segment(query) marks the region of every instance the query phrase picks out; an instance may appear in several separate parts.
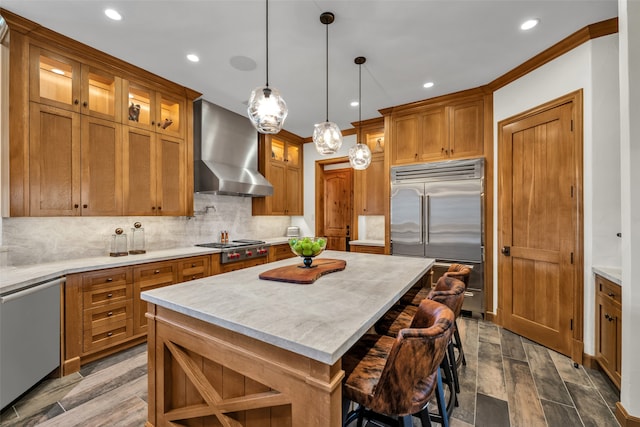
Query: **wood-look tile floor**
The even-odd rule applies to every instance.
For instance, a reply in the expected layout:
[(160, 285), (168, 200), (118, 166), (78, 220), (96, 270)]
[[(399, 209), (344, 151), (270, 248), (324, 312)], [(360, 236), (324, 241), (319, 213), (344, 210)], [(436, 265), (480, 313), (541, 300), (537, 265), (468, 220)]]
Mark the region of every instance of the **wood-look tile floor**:
[[(461, 384), (460, 405), (454, 409), (450, 425), (454, 427), (481, 426), (499, 427), (506, 426), (522, 427), (553, 426), (569, 427), (580, 426), (615, 427), (619, 426), (613, 414), (619, 395), (617, 390), (600, 371), (574, 366), (570, 359), (488, 322), (474, 318), (465, 317), (458, 320), (467, 362), (460, 372)], [(80, 372), (62, 378), (44, 380), (13, 404), (0, 413), (0, 427), (19, 426), (78, 426), (89, 427), (108, 426), (112, 427), (143, 426), (147, 415), (147, 393), (146, 346), (144, 344), (105, 359), (84, 366)]]

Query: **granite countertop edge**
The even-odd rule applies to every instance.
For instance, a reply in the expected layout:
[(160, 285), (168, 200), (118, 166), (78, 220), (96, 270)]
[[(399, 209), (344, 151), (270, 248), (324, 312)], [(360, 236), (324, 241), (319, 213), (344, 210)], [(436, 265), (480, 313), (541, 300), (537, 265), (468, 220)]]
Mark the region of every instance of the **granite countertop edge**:
[(593, 266), (592, 269), (593, 272), (621, 286), (622, 286), (622, 272), (620, 267), (604, 266)]

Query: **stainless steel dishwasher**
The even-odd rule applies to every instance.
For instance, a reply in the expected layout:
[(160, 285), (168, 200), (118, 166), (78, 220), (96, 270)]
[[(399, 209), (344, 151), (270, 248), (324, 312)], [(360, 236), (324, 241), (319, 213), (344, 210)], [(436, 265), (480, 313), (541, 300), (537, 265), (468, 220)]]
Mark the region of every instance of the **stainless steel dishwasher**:
[(60, 298), (61, 294), (60, 287), (65, 278), (59, 278), (32, 285), (0, 295), (0, 408), (4, 408), (60, 365)]

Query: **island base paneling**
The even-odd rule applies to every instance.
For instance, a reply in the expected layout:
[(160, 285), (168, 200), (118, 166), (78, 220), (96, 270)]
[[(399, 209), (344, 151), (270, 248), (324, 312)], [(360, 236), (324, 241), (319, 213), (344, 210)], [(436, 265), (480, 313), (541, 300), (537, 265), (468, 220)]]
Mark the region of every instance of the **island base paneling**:
[(340, 361), (331, 366), (168, 309), (148, 303), (148, 350), (149, 370), (148, 427), (201, 423), (205, 425), (252, 426), (341, 426), (341, 384), (344, 376)]

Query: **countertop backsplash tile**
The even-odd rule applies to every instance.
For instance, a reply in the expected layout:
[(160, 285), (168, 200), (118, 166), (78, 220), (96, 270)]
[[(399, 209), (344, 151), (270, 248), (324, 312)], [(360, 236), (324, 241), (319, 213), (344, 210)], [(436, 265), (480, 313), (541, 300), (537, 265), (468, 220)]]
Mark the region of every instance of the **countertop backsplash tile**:
[(121, 226), (125, 231), (131, 244), (130, 230), (135, 222), (140, 221), (145, 231), (146, 249), (151, 250), (160, 250), (218, 241), (220, 230), (228, 230), (230, 239), (265, 239), (284, 235), (291, 220), (289, 216), (252, 216), (251, 198), (245, 197), (202, 194), (194, 194), (194, 217), (133, 216), (127, 217), (29, 217), (2, 218), (2, 245), (6, 252), (2, 252), (0, 258), (0, 266), (21, 265), (55, 261), (66, 259), (109, 255), (111, 237), (115, 229)]

